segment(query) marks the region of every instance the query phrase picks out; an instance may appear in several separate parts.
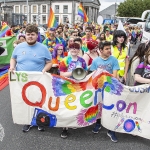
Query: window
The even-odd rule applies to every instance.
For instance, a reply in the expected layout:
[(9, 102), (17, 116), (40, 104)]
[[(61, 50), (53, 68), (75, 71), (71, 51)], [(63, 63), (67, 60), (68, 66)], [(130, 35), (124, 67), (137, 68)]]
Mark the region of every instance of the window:
[(46, 16), (44, 14), (42, 17), (42, 23), (45, 24), (46, 24)]
[(59, 5), (55, 5), (55, 13), (59, 13)]
[(34, 18), (32, 19), (34, 23), (35, 21), (36, 23), (36, 15), (31, 16)]
[(37, 6), (33, 5), (33, 13), (37, 13)]
[(59, 24), (59, 15), (55, 15), (56, 20)]
[(63, 8), (63, 13), (68, 13), (68, 5), (64, 5)]
[(27, 6), (24, 6), (23, 8), (23, 12), (26, 13), (27, 13)]
[(67, 15), (63, 15), (63, 23), (66, 23), (67, 19), (68, 21), (68, 16)]
[(42, 5), (42, 13), (46, 13), (46, 5)]
[(15, 13), (19, 13), (19, 6), (15, 6)]

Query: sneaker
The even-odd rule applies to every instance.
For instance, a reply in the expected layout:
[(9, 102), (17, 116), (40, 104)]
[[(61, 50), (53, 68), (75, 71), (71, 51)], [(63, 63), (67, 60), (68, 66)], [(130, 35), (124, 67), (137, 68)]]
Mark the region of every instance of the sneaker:
[(68, 130), (64, 129), (63, 130), (61, 134), (61, 138), (67, 138), (68, 134)]
[(94, 133), (98, 133), (101, 128), (101, 125), (97, 123), (96, 124), (92, 131)]
[(38, 126), (38, 130), (41, 131), (45, 131), (45, 128), (42, 126)]
[(107, 133), (108, 136), (110, 137), (111, 141), (116, 142), (118, 142), (118, 140), (116, 136), (114, 131), (110, 131), (110, 129)]
[(22, 131), (24, 132), (28, 132), (32, 126), (33, 125), (24, 125)]

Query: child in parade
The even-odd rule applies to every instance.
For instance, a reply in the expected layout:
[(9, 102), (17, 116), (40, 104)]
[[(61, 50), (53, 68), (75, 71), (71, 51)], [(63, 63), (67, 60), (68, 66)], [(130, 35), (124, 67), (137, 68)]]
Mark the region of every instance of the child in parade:
[[(103, 69), (107, 71), (111, 74), (113, 75), (113, 77), (117, 78), (117, 73), (119, 69), (119, 65), (117, 59), (113, 56), (111, 56), (111, 42), (105, 41), (107, 42), (102, 42), (100, 45), (99, 50), (100, 48), (100, 53), (101, 53), (99, 57), (95, 58), (92, 63), (90, 69), (90, 71), (94, 71), (98, 69), (99, 68)], [(110, 129), (107, 133), (107, 134), (111, 139), (113, 142), (117, 142), (118, 141), (114, 131), (110, 131)], [(98, 119), (95, 126), (92, 131), (94, 133), (98, 133), (101, 128), (101, 126), (100, 119)]]
[[(69, 47), (70, 55), (64, 58), (63, 59), (60, 63), (59, 70), (60, 68), (60, 75), (65, 77), (72, 78), (73, 78), (72, 75), (72, 71), (79, 65), (85, 70), (87, 71), (87, 67), (86, 63), (84, 59), (78, 56), (78, 55), (80, 51), (80, 45), (77, 43), (73, 43), (69, 45)], [(63, 128), (63, 130), (61, 134), (62, 139), (63, 138), (67, 138), (68, 134), (68, 128)]]

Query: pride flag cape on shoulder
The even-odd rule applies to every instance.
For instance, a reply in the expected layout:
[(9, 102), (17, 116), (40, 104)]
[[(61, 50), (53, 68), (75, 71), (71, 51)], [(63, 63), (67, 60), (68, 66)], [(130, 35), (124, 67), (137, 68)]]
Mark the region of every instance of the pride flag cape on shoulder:
[(7, 65), (2, 68), (0, 68), (0, 91), (6, 87), (9, 83), (8, 78), (8, 73), (9, 65)]
[(1, 31), (0, 32), (0, 37), (4, 37), (6, 32), (9, 28), (9, 26), (4, 22), (3, 22)]
[(89, 20), (83, 7), (81, 3), (80, 2), (78, 9), (78, 15), (79, 15), (83, 18), (84, 22), (88, 22), (88, 20)]
[(53, 11), (51, 7), (50, 8), (50, 12), (48, 22), (48, 28), (54, 27), (57, 28), (58, 24)]

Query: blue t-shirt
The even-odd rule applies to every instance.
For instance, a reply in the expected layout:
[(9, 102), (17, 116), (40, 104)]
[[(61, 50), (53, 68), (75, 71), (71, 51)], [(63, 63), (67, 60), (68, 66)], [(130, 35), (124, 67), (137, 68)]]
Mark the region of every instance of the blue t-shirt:
[(34, 45), (31, 46), (29, 45), (25, 42), (22, 43), (18, 45), (17, 45), (12, 54), (12, 59), (13, 57), (16, 61), (17, 62), (16, 67), (16, 71), (42, 71), (46, 64), (46, 61), (50, 61), (52, 58), (50, 53), (47, 48), (47, 47), (42, 44), (38, 42)]
[(118, 61), (115, 57), (111, 56), (106, 60), (105, 60), (100, 57), (95, 58), (92, 63), (90, 69), (92, 71), (99, 69), (97, 68), (103, 69), (107, 71), (111, 74), (113, 74), (113, 71), (121, 69), (119, 67)]

